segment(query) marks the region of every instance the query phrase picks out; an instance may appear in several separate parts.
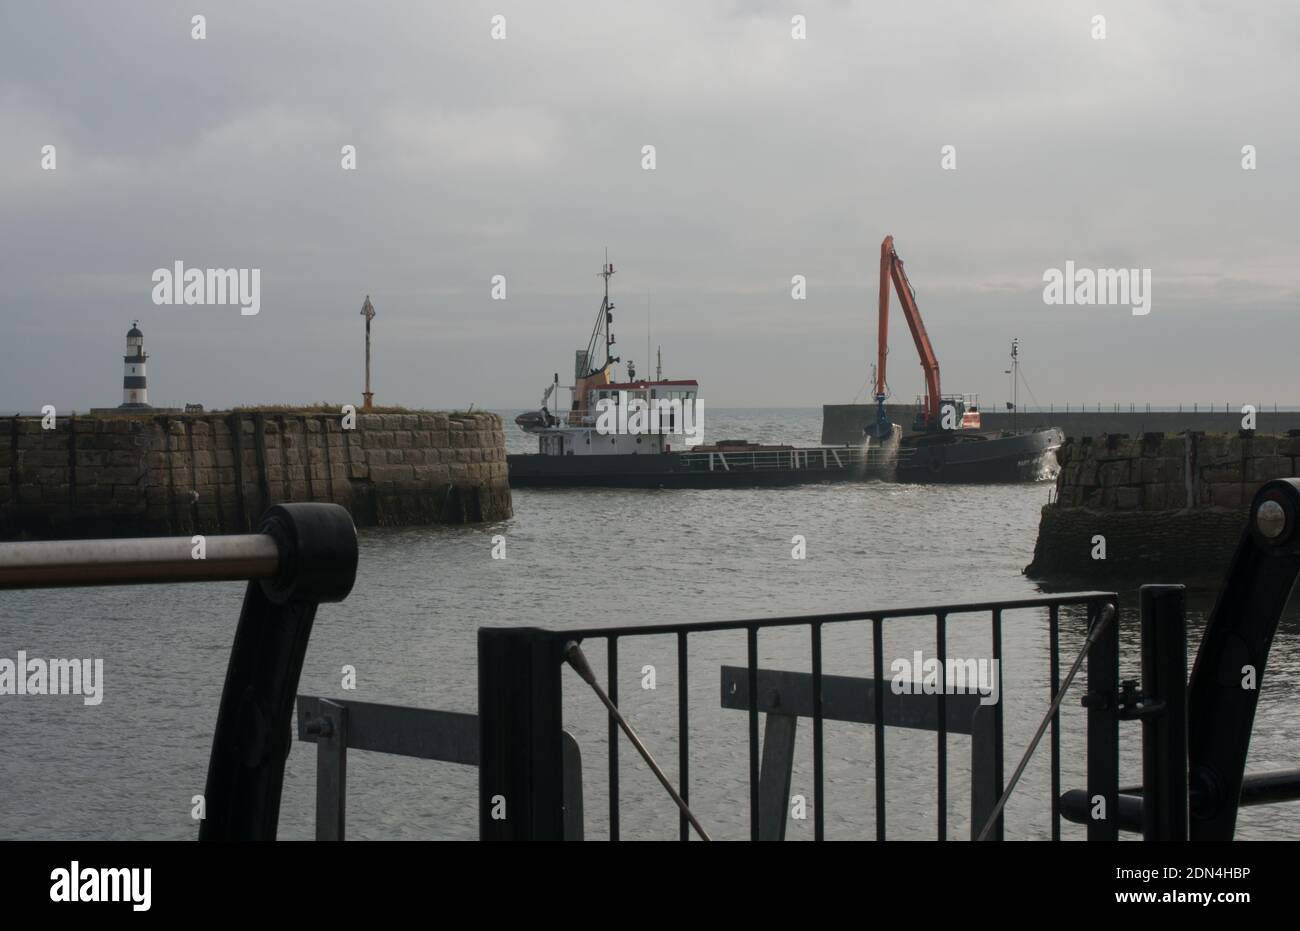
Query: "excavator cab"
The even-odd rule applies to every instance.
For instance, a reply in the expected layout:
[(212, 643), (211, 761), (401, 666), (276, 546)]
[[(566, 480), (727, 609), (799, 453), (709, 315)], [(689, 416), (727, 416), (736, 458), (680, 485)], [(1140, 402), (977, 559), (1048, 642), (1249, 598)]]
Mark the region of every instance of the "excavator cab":
[(939, 432), (941, 429), (940, 425), (941, 421), (937, 421), (933, 423), (927, 423), (927, 416), (925, 408), (919, 408), (915, 414), (912, 425), (912, 431), (916, 433)]
[(917, 404), (918, 410), (913, 422), (913, 431), (919, 433), (935, 433), (950, 432), (954, 430), (978, 430), (982, 426), (978, 403), (964, 396), (947, 396), (942, 398), (938, 406), (938, 414), (931, 420), (926, 416), (930, 406), (922, 399), (918, 399)]

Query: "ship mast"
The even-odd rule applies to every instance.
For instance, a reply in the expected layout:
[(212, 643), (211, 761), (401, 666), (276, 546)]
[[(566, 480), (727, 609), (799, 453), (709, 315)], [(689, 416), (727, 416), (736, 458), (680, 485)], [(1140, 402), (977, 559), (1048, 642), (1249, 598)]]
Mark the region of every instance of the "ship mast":
[(1012, 414), (1012, 432), (1015, 433), (1017, 429), (1018, 401), (1018, 338), (1013, 338), (1011, 348), (1013, 391)]
[(615, 273), (614, 268), (608, 260), (608, 249), (605, 253), (605, 263), (600, 274), (604, 281), (604, 297), (602, 305), (605, 345), (605, 359), (604, 366), (608, 366), (617, 360), (612, 357), (610, 349), (613, 343), (613, 338), (610, 333), (610, 326), (612, 322), (612, 311), (614, 307), (609, 298), (609, 279)]
[[(583, 372), (579, 373), (579, 377), (584, 378), (592, 377), (607, 371), (609, 366), (620, 361), (618, 357), (612, 356), (611, 348), (615, 341), (611, 331), (613, 305), (609, 297), (609, 279), (615, 272), (613, 265), (608, 262), (608, 254), (606, 250), (606, 261), (598, 275), (604, 279), (604, 293), (597, 320), (590, 337), (585, 356)], [(600, 365), (596, 365), (596, 359), (603, 350), (603, 361)], [(604, 342), (603, 349), (597, 347), (600, 340)]]

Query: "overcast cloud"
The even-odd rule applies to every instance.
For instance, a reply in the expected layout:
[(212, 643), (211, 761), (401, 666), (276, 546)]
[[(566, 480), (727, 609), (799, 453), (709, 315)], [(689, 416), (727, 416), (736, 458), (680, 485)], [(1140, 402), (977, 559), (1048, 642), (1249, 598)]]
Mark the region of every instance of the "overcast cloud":
[[(813, 405), (854, 399), (873, 361), (878, 243), (894, 233), (942, 365), (944, 389), (1003, 399), (1007, 344), (1017, 335), (1032, 392), (1041, 402), (1296, 402), (1297, 294), (1300, 9), (1293, 3), (541, 3), (316, 3), (18, 3), (0, 6), (0, 408), (77, 410), (120, 402), (124, 332), (137, 317), (145, 334), (154, 404), (348, 401), (360, 398), (364, 296), (376, 304), (376, 402), (439, 407), (534, 405), (553, 371), (567, 379), (596, 313), (604, 248), (614, 263), (618, 353), (646, 372), (646, 302), (668, 377), (697, 377), (711, 406)], [(1081, 266), (1152, 268), (1152, 313), (1139, 318), (1124, 307), (1045, 306), (1042, 273), (1069, 259)], [(261, 268), (261, 313), (242, 317), (236, 307), (154, 306), (150, 273), (179, 259), (188, 266)], [(895, 317), (890, 382), (901, 399), (923, 387), (905, 325)], [(357, 146), (357, 171), (340, 169), (340, 147)], [(807, 16), (807, 41), (791, 40), (792, 15)], [(807, 276), (808, 300), (790, 299), (794, 274)], [(207, 15), (207, 39), (191, 39), (192, 14)], [(492, 276), (506, 275), (508, 300), (491, 300)], [(641, 147), (657, 146), (657, 170), (641, 170)], [(941, 146), (956, 146), (957, 170), (940, 169)], [(1257, 147), (1258, 170), (1242, 171), (1242, 146)], [(41, 170), (43, 145), (57, 146), (57, 170)], [(492, 15), (506, 16), (507, 40), (490, 38)], [(1106, 40), (1093, 40), (1091, 18), (1106, 15)]]

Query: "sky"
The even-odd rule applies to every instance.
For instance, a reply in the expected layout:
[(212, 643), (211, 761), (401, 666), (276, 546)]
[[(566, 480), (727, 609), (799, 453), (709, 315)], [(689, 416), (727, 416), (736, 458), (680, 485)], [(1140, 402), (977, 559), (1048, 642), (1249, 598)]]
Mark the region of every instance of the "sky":
[[(1009, 341), (1019, 338), (1025, 381), (1039, 403), (1297, 403), (1299, 186), (1300, 10), (1294, 3), (860, 2), (229, 2), (10, 2), (0, 9), (0, 410), (83, 409), (120, 404), (126, 329), (138, 318), (149, 354), (150, 401), (175, 406), (359, 401), (362, 388), (365, 296), (374, 303), (375, 403), (440, 408), (535, 406), (555, 371), (570, 384), (574, 350), (584, 346), (598, 310), (605, 249), (614, 267), (616, 353), (648, 373), (647, 345), (662, 348), (665, 377), (697, 379), (710, 406), (811, 406), (865, 399), (875, 345), (880, 240), (894, 234), (941, 366), (943, 390), (1005, 400)], [(1151, 312), (1135, 316), (1128, 306), (1044, 303), (1044, 273), (1075, 267), (1151, 269)], [(187, 268), (259, 269), (260, 312), (219, 304), (155, 305), (153, 272), (179, 261)], [(896, 400), (909, 401), (924, 388), (917, 357), (895, 299), (888, 376)], [(205, 15), (206, 38), (194, 39), (192, 15)], [(505, 300), (493, 299), (494, 275), (505, 278)], [(1255, 168), (1243, 169), (1243, 146), (1254, 146)], [(355, 170), (342, 167), (346, 145), (355, 146)], [(791, 296), (795, 275), (807, 282), (803, 300)]]

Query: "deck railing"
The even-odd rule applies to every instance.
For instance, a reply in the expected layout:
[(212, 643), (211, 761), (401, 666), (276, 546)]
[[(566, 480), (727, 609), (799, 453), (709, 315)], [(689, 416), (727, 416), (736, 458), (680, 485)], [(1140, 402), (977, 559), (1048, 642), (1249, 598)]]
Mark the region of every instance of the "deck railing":
[(879, 447), (846, 446), (842, 447), (821, 447), (801, 449), (747, 450), (742, 448), (718, 451), (688, 451), (680, 454), (681, 461), (689, 471), (735, 471), (740, 472), (809, 470), (835, 472), (865, 470), (888, 466), (907, 459), (913, 453), (912, 448), (887, 451)]

